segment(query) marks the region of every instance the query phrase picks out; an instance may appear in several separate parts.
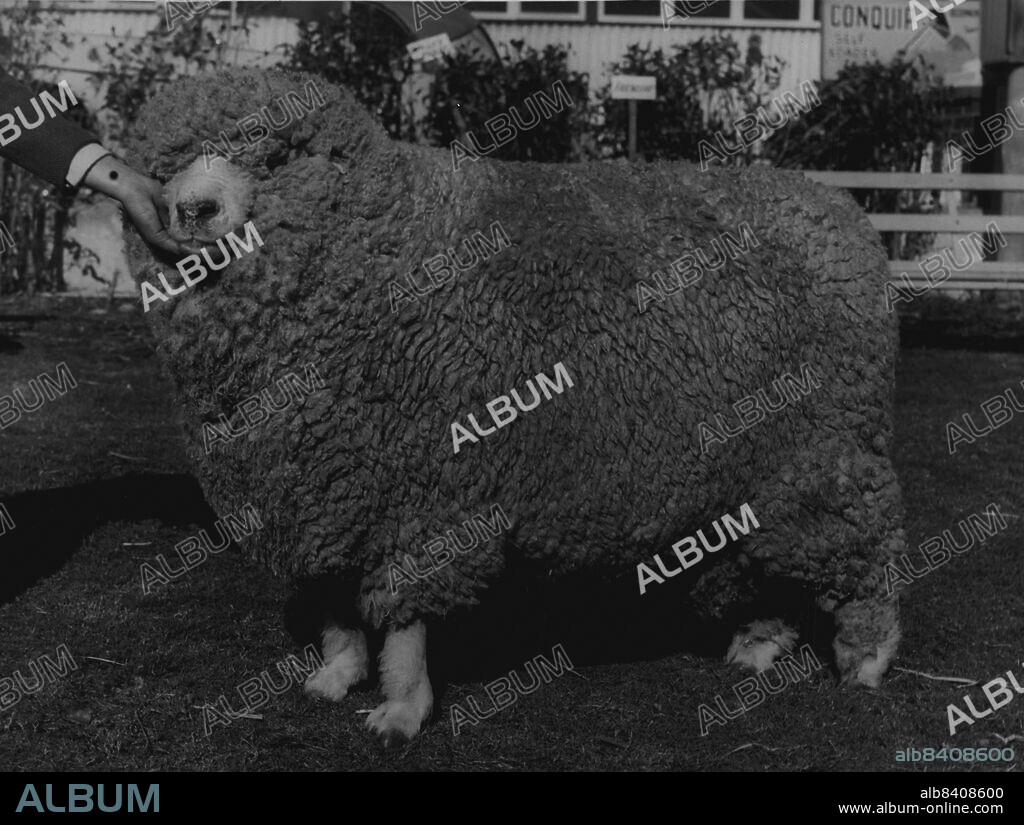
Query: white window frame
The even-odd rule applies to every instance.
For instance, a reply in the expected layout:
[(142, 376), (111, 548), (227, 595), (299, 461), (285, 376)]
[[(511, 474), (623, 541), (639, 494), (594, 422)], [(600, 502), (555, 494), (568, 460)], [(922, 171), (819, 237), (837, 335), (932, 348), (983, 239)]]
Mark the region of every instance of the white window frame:
[(502, 12), (493, 12), (474, 10), (470, 12), (475, 18), (482, 20), (498, 20), (507, 21), (511, 20), (581, 22), (586, 22), (586, 0), (579, 0), (577, 13), (549, 13), (533, 11), (527, 12), (522, 12), (520, 0), (507, 0), (507, 10)]
[(164, 2), (158, 2), (143, 3), (136, 0), (90, 0), (56, 0), (48, 6), (42, 7), (40, 11), (54, 11), (62, 13), (101, 12), (130, 12), (154, 14), (159, 14), (161, 18), (165, 20)]
[[(686, 20), (678, 19), (670, 20), (670, 26), (757, 28), (755, 29), (769, 28), (798, 30), (821, 30), (821, 21), (814, 20), (814, 0), (800, 0), (800, 16), (798, 20), (778, 20), (743, 17), (743, 6), (741, 0), (717, 0), (718, 3), (730, 3), (730, 17), (694, 17)], [(606, 5), (605, 0), (598, 0), (597, 22), (602, 23), (611, 23), (645, 25), (655, 25), (664, 28), (662, 16), (645, 16), (608, 14), (605, 10)]]

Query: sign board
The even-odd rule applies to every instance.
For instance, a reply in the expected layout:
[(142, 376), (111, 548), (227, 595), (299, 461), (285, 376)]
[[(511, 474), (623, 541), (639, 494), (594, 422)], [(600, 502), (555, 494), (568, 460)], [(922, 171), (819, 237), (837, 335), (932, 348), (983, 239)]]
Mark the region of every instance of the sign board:
[(822, 79), (835, 79), (841, 67), (849, 63), (862, 64), (877, 61), (887, 63), (902, 50), (908, 58), (921, 54), (927, 63), (934, 65), (946, 84), (952, 86), (981, 86), (980, 40), (981, 0), (966, 0), (956, 7), (952, 2), (936, 4), (941, 8), (950, 8), (940, 16), (927, 1), (921, 5), (935, 14), (935, 18), (918, 19), (915, 31), (910, 3), (905, 0), (824, 0), (822, 11)]
[(447, 33), (443, 33), (409, 43), (405, 46), (413, 60), (427, 61), (437, 60), (443, 55), (455, 55), (455, 49)]
[(612, 75), (611, 95), (612, 99), (641, 100), (657, 100), (656, 77), (650, 76), (620, 75)]

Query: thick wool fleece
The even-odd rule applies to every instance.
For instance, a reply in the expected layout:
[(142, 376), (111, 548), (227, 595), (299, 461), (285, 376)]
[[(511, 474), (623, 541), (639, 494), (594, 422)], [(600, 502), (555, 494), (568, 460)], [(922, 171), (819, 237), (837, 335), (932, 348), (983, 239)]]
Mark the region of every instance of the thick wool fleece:
[[(223, 514), (253, 502), (266, 525), (244, 544), (276, 571), (299, 578), (331, 573), (358, 580), (365, 619), (405, 621), (473, 604), (508, 564), (532, 564), (544, 576), (583, 570), (628, 574), (656, 553), (669, 560), (671, 544), (711, 524), (749, 502), (761, 527), (729, 552), (768, 575), (795, 577), (831, 591), (839, 604), (884, 594), (883, 565), (904, 549), (899, 488), (889, 457), (897, 329), (885, 306), (886, 260), (876, 234), (849, 195), (808, 182), (799, 174), (760, 169), (700, 171), (690, 163), (553, 165), (466, 161), (455, 173), (449, 151), (392, 142), (348, 92), (316, 79), (328, 102), (231, 161), (256, 179), (251, 218), (265, 245), (148, 313), (163, 360), (173, 379), (198, 477), (213, 508)], [(236, 122), (312, 79), (299, 74), (239, 70), (177, 82), (143, 109), (132, 146), (131, 163), (164, 181), (185, 169), (223, 129), (240, 146)], [(202, 424), (232, 413), (241, 401), (312, 363), (328, 385), (230, 442), (204, 451)], [(823, 385), (742, 433), (701, 453), (697, 424), (731, 414), (733, 404), (807, 362)], [(688, 252), (712, 249), (711, 240), (748, 222), (760, 244), (671, 297), (638, 310), (636, 283)], [(423, 284), (422, 262), (460, 243), (498, 220), (513, 244), (392, 314), (387, 284), (411, 272)], [(498, 503), (513, 527), (420, 581), (389, 592), (389, 564), (403, 564), (407, 553), (426, 568), (423, 545)], [(529, 403), (526, 381), (562, 362), (574, 385), (487, 437), (453, 452), (451, 422), (491, 424), (484, 405), (513, 388)], [(152, 279), (152, 254), (135, 238), (131, 245), (138, 280)]]

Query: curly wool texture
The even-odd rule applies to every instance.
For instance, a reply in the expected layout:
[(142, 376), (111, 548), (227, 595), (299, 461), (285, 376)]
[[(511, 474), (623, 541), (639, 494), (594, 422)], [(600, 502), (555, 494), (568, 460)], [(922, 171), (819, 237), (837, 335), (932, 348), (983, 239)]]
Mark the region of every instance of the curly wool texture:
[[(772, 575), (805, 579), (847, 601), (884, 594), (884, 564), (904, 549), (899, 486), (889, 459), (897, 329), (885, 306), (886, 260), (876, 234), (851, 198), (788, 172), (762, 169), (700, 171), (690, 163), (554, 165), (467, 161), (455, 173), (449, 151), (392, 142), (348, 92), (315, 79), (328, 103), (231, 160), (256, 180), (251, 218), (265, 245), (148, 313), (161, 356), (173, 380), (198, 478), (218, 514), (254, 502), (266, 526), (243, 544), (276, 571), (298, 579), (330, 573), (359, 580), (362, 615), (370, 622), (405, 621), (472, 605), (509, 563), (533, 565), (542, 576), (587, 571), (628, 572), (748, 502), (761, 525), (735, 552)], [(235, 70), (177, 82), (143, 109), (132, 145), (132, 164), (165, 181), (186, 168), (223, 129), (239, 145), (237, 121), (311, 79), (308, 75)], [(498, 220), (513, 245), (392, 314), (387, 285)], [(201, 428), (292, 371), (299, 375), (312, 362), (328, 385), (206, 456)], [(760, 244), (666, 300), (638, 311), (636, 282), (729, 231), (746, 221)], [(807, 362), (823, 386), (701, 455), (698, 425)], [(513, 527), (395, 595), (388, 588), (388, 564), (424, 558), (422, 545), (498, 503)], [(562, 361), (575, 386), (453, 455), (451, 422), (490, 421), (484, 405), (515, 387), (528, 402), (527, 380)], [(134, 237), (130, 245), (138, 281), (152, 276), (152, 254)]]

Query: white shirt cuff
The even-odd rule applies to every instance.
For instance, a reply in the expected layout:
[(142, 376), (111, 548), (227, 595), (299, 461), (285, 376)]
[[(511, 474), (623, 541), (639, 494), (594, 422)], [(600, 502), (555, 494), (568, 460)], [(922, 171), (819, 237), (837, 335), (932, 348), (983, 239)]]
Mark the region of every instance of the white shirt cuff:
[(91, 143), (81, 148), (74, 157), (70, 165), (66, 180), (69, 185), (73, 187), (79, 186), (86, 174), (93, 164), (103, 157), (111, 153), (98, 143)]

